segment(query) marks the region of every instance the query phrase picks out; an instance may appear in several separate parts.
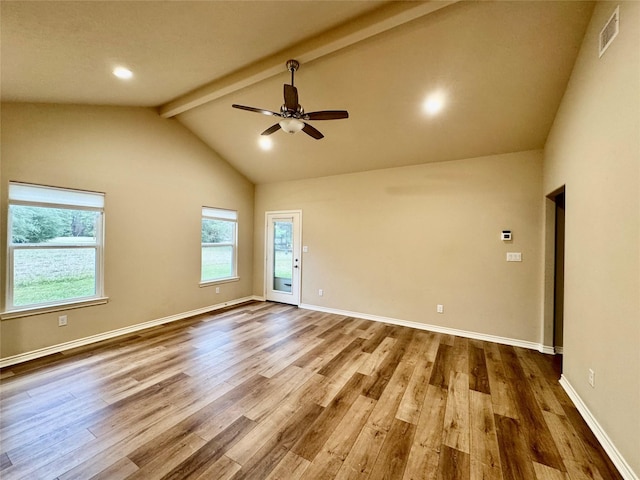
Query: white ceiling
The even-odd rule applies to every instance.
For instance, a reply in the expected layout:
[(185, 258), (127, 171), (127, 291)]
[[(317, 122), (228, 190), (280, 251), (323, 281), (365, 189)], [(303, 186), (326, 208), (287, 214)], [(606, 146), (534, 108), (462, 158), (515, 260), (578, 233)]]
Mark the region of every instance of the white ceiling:
[[(542, 148), (563, 94), (593, 7), (592, 3), (527, 1), (509, 2), (241, 1), (154, 1), (16, 2), (1, 1), (2, 101), (153, 106), (165, 117), (175, 117), (256, 184)], [(296, 57), (302, 64), (295, 78), (304, 110), (347, 109), (350, 119), (312, 122), (326, 137), (318, 141), (302, 133), (290, 135), (280, 131), (272, 135), (273, 149), (267, 152), (258, 149), (258, 134), (274, 123), (274, 118), (230, 108), (233, 102), (277, 111), (282, 103), (282, 85), (291, 79), (283, 62)], [(439, 89), (447, 96), (447, 106), (439, 116), (429, 117), (420, 108), (425, 95)], [(110, 74), (116, 64), (126, 65), (136, 73), (133, 79), (123, 83)]]

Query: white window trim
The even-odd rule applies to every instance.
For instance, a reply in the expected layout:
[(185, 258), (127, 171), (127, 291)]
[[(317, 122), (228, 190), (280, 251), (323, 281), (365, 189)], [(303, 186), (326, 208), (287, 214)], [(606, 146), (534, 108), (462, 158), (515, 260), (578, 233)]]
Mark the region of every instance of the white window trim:
[[(101, 207), (78, 205), (71, 203), (48, 202), (44, 201), (32, 201), (10, 198), (7, 206), (16, 205), (73, 210), (82, 210), (100, 212), (99, 220), (96, 225), (96, 244), (68, 244), (62, 243), (53, 245), (13, 244), (12, 239), (12, 218), (9, 210), (7, 214), (7, 255), (5, 311), (0, 313), (0, 319), (18, 318), (27, 316), (107, 303), (108, 299), (104, 294), (104, 199)], [(96, 250), (96, 293), (92, 296), (20, 306), (13, 305), (13, 285), (14, 251), (24, 249), (62, 249), (65, 248), (91, 248)], [(45, 189), (66, 192), (73, 194), (100, 196), (104, 197), (103, 193), (37, 185), (17, 182), (10, 182), (9, 187), (14, 186), (21, 188)]]
[(236, 276), (232, 277), (225, 277), (224, 279), (212, 280), (202, 281), (198, 283), (201, 288), (204, 287), (212, 286), (227, 283), (236, 282), (240, 280), (240, 277)]
[[(201, 260), (200, 265), (200, 279), (199, 286), (204, 287), (226, 283), (234, 282), (240, 280), (238, 273), (238, 231), (239, 227), (238, 216), (238, 212), (235, 210), (203, 206), (201, 216), (201, 228), (202, 226), (202, 219), (210, 219), (235, 223), (234, 234), (234, 242), (208, 243), (200, 243)], [(202, 280), (202, 246), (217, 247), (232, 246), (232, 275), (228, 277), (217, 278), (213, 279)]]
[(55, 303), (44, 306), (26, 308), (10, 310), (0, 313), (0, 319), (4, 320), (24, 317), (73, 309), (105, 304), (109, 302), (109, 297), (96, 297), (98, 298), (85, 299), (76, 301)]

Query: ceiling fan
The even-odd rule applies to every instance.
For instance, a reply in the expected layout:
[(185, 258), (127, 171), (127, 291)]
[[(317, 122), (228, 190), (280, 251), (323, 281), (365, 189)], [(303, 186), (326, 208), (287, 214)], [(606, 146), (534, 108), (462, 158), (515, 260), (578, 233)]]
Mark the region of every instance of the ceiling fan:
[(286, 132), (292, 134), (301, 130), (310, 136), (318, 140), (325, 136), (315, 128), (304, 121), (341, 119), (348, 118), (348, 112), (344, 110), (332, 110), (318, 111), (306, 113), (302, 107), (298, 102), (298, 94), (297, 89), (294, 85), (294, 75), (299, 67), (299, 62), (295, 60), (288, 60), (286, 63), (287, 70), (291, 72), (291, 84), (284, 84), (284, 103), (280, 108), (280, 113), (264, 109), (235, 104), (231, 107), (243, 110), (281, 118), (282, 120), (265, 130), (261, 135), (269, 135), (281, 129)]

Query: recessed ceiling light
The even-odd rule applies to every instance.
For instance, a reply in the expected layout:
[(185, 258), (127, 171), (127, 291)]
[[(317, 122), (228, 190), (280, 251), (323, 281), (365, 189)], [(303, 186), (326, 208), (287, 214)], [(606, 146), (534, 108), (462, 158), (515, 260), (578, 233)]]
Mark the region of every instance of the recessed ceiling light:
[(263, 150), (271, 150), (273, 144), (272, 139), (266, 136), (260, 136), (259, 141), (258, 143)]
[(124, 67), (117, 67), (113, 69), (113, 74), (117, 77), (124, 80), (129, 79), (133, 77), (133, 72), (130, 70)]
[(435, 92), (428, 96), (424, 102), (423, 107), (426, 113), (430, 115), (434, 115), (440, 112), (443, 108), (445, 104), (445, 95), (441, 92)]

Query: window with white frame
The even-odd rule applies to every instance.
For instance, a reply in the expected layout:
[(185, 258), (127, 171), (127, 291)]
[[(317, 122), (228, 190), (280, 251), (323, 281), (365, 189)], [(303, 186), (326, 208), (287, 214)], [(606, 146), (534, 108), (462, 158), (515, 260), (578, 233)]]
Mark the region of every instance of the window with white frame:
[(203, 207), (202, 212), (201, 239), (201, 283), (218, 282), (237, 278), (237, 212), (232, 210)]
[(9, 182), (8, 242), (8, 273), (6, 310), (10, 311), (76, 303), (103, 297), (103, 240), (104, 194), (99, 193), (21, 183)]

